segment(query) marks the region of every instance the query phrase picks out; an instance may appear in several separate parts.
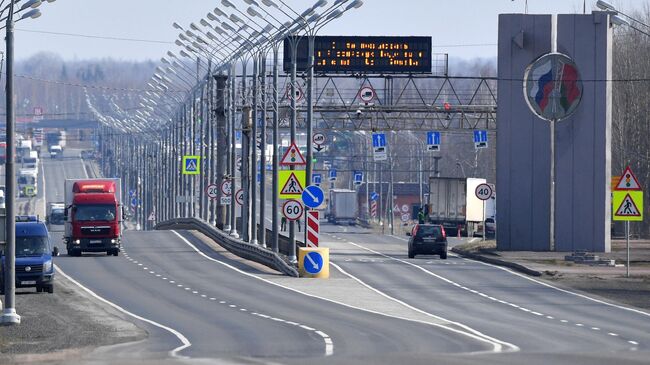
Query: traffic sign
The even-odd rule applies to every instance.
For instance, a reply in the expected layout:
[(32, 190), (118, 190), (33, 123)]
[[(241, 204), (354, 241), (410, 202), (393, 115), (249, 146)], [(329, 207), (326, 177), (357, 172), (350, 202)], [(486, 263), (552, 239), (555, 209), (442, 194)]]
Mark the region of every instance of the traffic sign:
[(359, 96), (361, 100), (365, 103), (369, 103), (373, 101), (376, 97), (376, 93), (374, 89), (370, 86), (363, 86), (359, 91)]
[(150, 221), (155, 221), (155, 211), (152, 211), (148, 217), (147, 220)]
[(134, 208), (138, 206), (139, 202), (140, 201), (136, 198), (138, 197), (133, 197), (131, 200), (131, 207), (133, 207)]
[(377, 201), (379, 198), (379, 194), (376, 192), (372, 192), (370, 195), (370, 199), (373, 201)]
[(243, 189), (240, 189), (236, 192), (235, 197), (236, 203), (240, 205), (241, 206), (243, 206), (244, 202), (244, 193)]
[(613, 215), (613, 221), (643, 221), (643, 191), (614, 191), (612, 199)]
[(279, 199), (299, 199), (306, 185), (306, 174), (305, 170), (280, 170), (278, 173), (278, 183)]
[[(300, 102), (304, 99), (304, 94), (302, 88), (298, 85), (296, 85), (295, 94), (295, 98), (296, 102)], [(285, 95), (287, 100), (291, 101), (292, 97), (291, 86), (292, 85), (288, 84), (286, 89), (286, 93)]]
[(303, 264), (303, 268), (307, 273), (312, 274), (318, 274), (322, 270), (324, 261), (323, 258), (319, 252), (309, 252), (305, 254)]
[(306, 161), (294, 141), (289, 147), (285, 152), (280, 162), (280, 166), (289, 166), (306, 165)]
[(488, 184), (483, 183), (478, 185), (475, 190), (475, 194), (478, 199), (483, 200), (487, 200), (491, 198), (493, 193), (493, 191), (492, 187)]
[(410, 219), (410, 215), (406, 213), (404, 214), (402, 214), (401, 217), (402, 222), (406, 222)]
[(320, 185), (322, 182), (322, 174), (313, 174), (312, 177), (312, 183), (317, 186), (321, 186)]
[(315, 133), (313, 136), (312, 140), (315, 145), (319, 146), (325, 144), (326, 140), (326, 138), (324, 134), (322, 133)]
[(232, 180), (223, 180), (221, 184), (221, 191), (224, 196), (231, 196), (232, 192)]
[(427, 146), (428, 151), (438, 151), (440, 150), (441, 140), (441, 136), (440, 132), (434, 131), (432, 131), (427, 133), (427, 142), (428, 148)]
[(183, 156), (182, 161), (182, 174), (187, 175), (196, 175), (200, 174), (200, 162), (201, 156)]
[(307, 212), (306, 227), (307, 236), (306, 234), (307, 241), (306, 243), (307, 247), (318, 247), (319, 245), (320, 218), (320, 212), (316, 210), (311, 210)]
[(329, 181), (331, 181), (332, 182), (337, 180), (337, 170), (335, 169), (330, 169), (329, 174)]
[(134, 197), (136, 193), (136, 191), (134, 190), (129, 190), (129, 195), (130, 197)]
[(386, 138), (384, 133), (373, 133), (372, 136), (373, 155), (375, 161), (384, 161), (388, 159), (387, 154)]
[(488, 146), (488, 139), (487, 130), (475, 130), (474, 133), (474, 141), (476, 149), (481, 148), (487, 148)]
[[(232, 197), (230, 196), (221, 196), (220, 199), (220, 205), (231, 205), (232, 201)], [(243, 195), (242, 198), (243, 200)]]
[(299, 201), (291, 199), (286, 201), (283, 205), (282, 212), (285, 218), (290, 221), (294, 221), (301, 218), (304, 211), (303, 207)]
[(218, 195), (218, 186), (215, 184), (211, 184), (206, 187), (206, 191), (208, 198), (212, 199), (216, 199)]
[(357, 185), (361, 185), (363, 181), (363, 172), (359, 171), (355, 171), (354, 174), (354, 184)]
[(636, 177), (629, 166), (627, 166), (619, 181), (614, 190), (633, 191), (641, 191), (642, 189)]
[(321, 205), (324, 201), (324, 194), (323, 190), (319, 187), (314, 185), (309, 185), (302, 193), (302, 200), (305, 205), (310, 208), (316, 208)]

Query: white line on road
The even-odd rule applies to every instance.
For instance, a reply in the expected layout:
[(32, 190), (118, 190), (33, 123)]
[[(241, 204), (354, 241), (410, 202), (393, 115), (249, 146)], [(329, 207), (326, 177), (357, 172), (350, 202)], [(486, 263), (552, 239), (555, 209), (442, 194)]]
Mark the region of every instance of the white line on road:
[(64, 277), (96, 299), (129, 316), (141, 321), (145, 322), (169, 332), (179, 339), (182, 345), (173, 349), (169, 353), (169, 355), (175, 358), (184, 359), (189, 359), (188, 356), (179, 355), (179, 352), (193, 345), (191, 343), (182, 333), (174, 329), (154, 321), (135, 314), (100, 296), (88, 288), (84, 286), (61, 270), (61, 269), (58, 265), (54, 265), (58, 274), (62, 275)]

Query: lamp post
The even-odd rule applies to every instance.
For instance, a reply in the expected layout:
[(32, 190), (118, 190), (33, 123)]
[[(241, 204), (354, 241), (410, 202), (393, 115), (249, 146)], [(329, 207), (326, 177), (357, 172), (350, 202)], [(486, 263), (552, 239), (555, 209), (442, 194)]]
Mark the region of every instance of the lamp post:
[[(6, 204), (6, 248), (4, 270), (4, 281), (5, 302), (1, 320), (2, 324), (11, 325), (20, 324), (21, 318), (17, 313), (15, 307), (15, 255), (16, 251), (15, 228), (15, 217), (16, 213), (15, 198), (15, 131), (14, 86), (13, 70), (14, 54), (14, 6), (16, 1), (10, 0), (9, 4), (0, 11), (0, 17), (7, 9), (6, 24), (6, 52), (7, 56), (6, 63), (6, 123), (7, 155), (5, 168)], [(37, 8), (43, 2), (39, 0), (30, 0), (22, 5), (16, 13), (32, 8), (21, 16), (19, 20), (30, 18), (38, 18), (41, 14)], [(55, 0), (47, 0), (52, 3)]]

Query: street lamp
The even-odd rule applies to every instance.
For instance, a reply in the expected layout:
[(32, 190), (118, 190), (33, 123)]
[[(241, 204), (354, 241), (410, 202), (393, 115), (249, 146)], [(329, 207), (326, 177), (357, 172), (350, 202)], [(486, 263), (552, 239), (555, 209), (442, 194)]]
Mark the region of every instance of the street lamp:
[[(6, 124), (7, 156), (5, 164), (6, 208), (6, 247), (4, 269), (4, 279), (5, 299), (3, 312), (1, 320), (2, 324), (11, 325), (19, 324), (21, 320), (15, 309), (15, 255), (16, 251), (15, 240), (15, 217), (16, 213), (15, 200), (15, 120), (14, 97), (14, 15), (24, 10), (31, 8), (18, 19), (18, 21), (29, 18), (38, 18), (41, 14), (37, 7), (43, 3), (39, 0), (31, 0), (25, 3), (18, 11), (14, 12), (16, 1), (10, 0), (9, 4), (0, 11), (0, 17), (7, 9), (6, 25), (2, 28), (6, 28)], [(4, 4), (4, 0), (0, 3), (0, 7)], [(47, 0), (52, 3), (55, 0)]]

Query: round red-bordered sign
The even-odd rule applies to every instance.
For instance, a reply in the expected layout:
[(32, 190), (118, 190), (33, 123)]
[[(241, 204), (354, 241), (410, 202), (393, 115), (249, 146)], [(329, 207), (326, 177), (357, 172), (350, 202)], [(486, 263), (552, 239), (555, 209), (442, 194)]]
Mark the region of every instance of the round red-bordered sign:
[(244, 194), (243, 189), (239, 189), (236, 193), (235, 195), (235, 199), (237, 204), (242, 205), (244, 204)]
[(290, 221), (294, 221), (299, 219), (303, 216), (304, 209), (300, 202), (296, 200), (288, 200), (283, 204), (282, 211), (285, 218)]
[(488, 184), (483, 183), (483, 184), (478, 185), (475, 190), (475, 194), (478, 199), (483, 200), (487, 200), (491, 198), (493, 194), (493, 190), (491, 186)]

